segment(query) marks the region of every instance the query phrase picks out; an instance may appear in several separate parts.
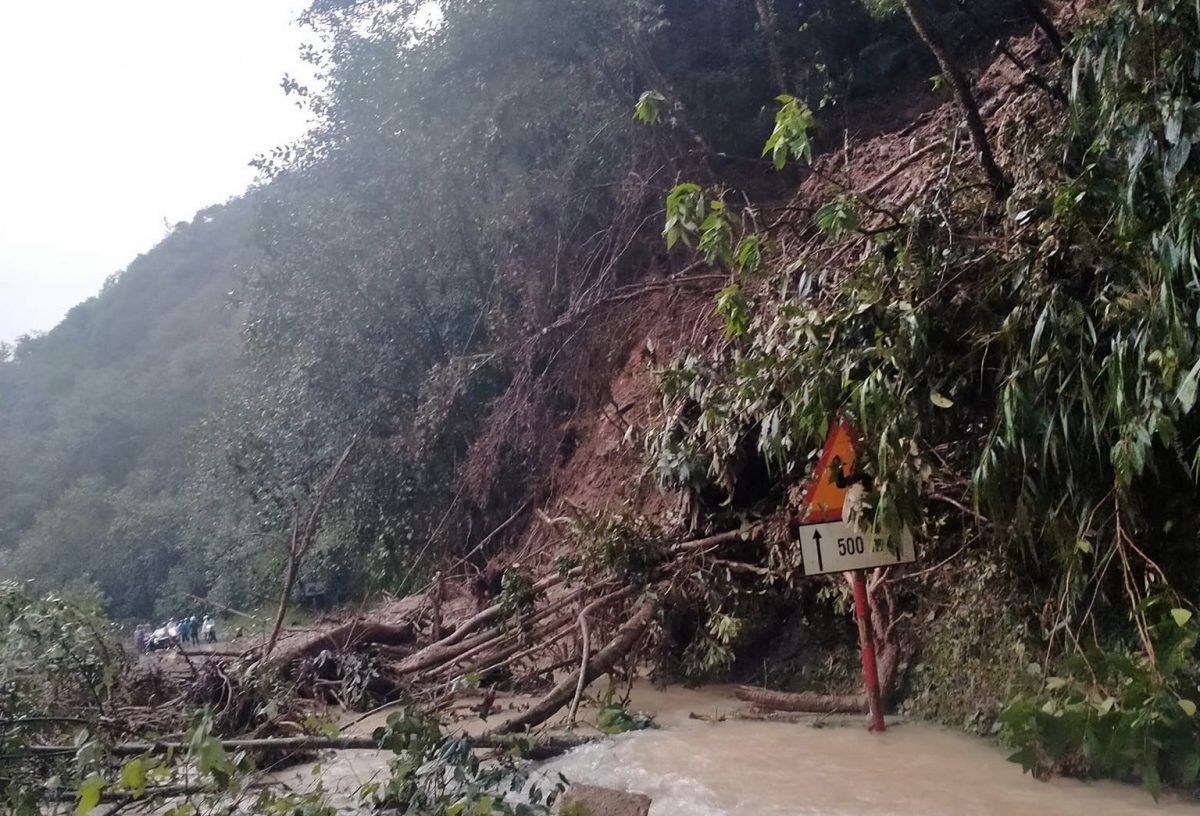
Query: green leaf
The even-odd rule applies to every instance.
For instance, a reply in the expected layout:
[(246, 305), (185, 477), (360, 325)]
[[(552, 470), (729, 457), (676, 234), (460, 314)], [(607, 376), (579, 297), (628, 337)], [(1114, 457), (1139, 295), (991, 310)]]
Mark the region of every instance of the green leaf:
[(1194, 753), (1189, 753), (1184, 758), (1182, 762), (1181, 773), (1181, 781), (1183, 786), (1189, 788), (1195, 785), (1198, 775), (1200, 775), (1200, 754)]
[(936, 406), (943, 409), (948, 409), (954, 405), (953, 401), (934, 390), (930, 395), (930, 401)]
[(1007, 757), (1008, 761), (1020, 765), (1025, 773), (1031, 773), (1037, 770), (1039, 764), (1037, 758), (1036, 754), (1031, 746), (1026, 746)]
[(1188, 717), (1192, 717), (1196, 715), (1197, 708), (1196, 704), (1190, 700), (1181, 698), (1178, 701), (1179, 706)]
[(136, 798), (140, 798), (144, 793), (147, 784), (146, 761), (138, 756), (125, 763), (121, 770), (120, 779), (120, 786), (127, 790)]
[(1076, 543), (1076, 548), (1080, 553), (1089, 554), (1092, 552), (1092, 546), (1090, 542), (1084, 539), (1079, 539)]
[(727, 337), (735, 337), (742, 336), (749, 329), (749, 308), (741, 289), (737, 284), (730, 284), (718, 292), (716, 299), (716, 311), (725, 321)]
[(819, 208), (814, 216), (818, 228), (835, 240), (856, 229), (859, 223), (854, 197), (842, 195), (837, 197)]
[(105, 778), (94, 774), (80, 782), (76, 793), (77, 801), (76, 816), (84, 816), (99, 804), (101, 792), (106, 784)]
[(1143, 765), (1141, 777), (1144, 785), (1156, 802), (1160, 799), (1162, 791), (1162, 784), (1160, 775), (1157, 768), (1152, 762), (1147, 762)]
[(783, 104), (776, 115), (775, 126), (763, 149), (762, 155), (772, 154), (772, 161), (777, 169), (782, 169), (789, 156), (811, 163), (812, 157), (809, 130), (815, 126), (815, 118), (806, 104), (788, 95), (781, 95), (776, 99)]
[(1186, 609), (1179, 608), (1171, 609), (1171, 615), (1178, 626), (1182, 628), (1189, 622), (1192, 617), (1192, 612)]
[(1198, 361), (1184, 378), (1177, 389), (1176, 398), (1181, 404), (1183, 413), (1189, 413), (1195, 405), (1197, 394), (1197, 388), (1200, 383), (1200, 361)]
[(666, 100), (662, 94), (656, 91), (648, 90), (641, 94), (635, 106), (633, 118), (645, 124), (650, 125), (657, 123), (661, 115), (661, 109)]

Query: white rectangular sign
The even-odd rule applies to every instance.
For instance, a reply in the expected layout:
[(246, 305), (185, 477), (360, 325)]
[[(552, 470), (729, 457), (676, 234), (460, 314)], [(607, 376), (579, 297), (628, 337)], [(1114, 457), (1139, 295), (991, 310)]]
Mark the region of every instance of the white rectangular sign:
[(806, 576), (873, 568), (916, 561), (913, 539), (910, 534), (904, 534), (898, 553), (890, 550), (869, 532), (863, 532), (841, 520), (800, 526), (800, 537), (803, 567)]

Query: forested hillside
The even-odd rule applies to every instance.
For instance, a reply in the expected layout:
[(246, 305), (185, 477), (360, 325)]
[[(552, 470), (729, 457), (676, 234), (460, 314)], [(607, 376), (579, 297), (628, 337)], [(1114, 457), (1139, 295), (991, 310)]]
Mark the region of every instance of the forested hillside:
[[(301, 580), (323, 581), (333, 602), (415, 594), (440, 611), (443, 578), (495, 617), (532, 611), (540, 588), (578, 576), (625, 611), (608, 621), (607, 671), (653, 628), (641, 657), (664, 680), (740, 679), (817, 695), (824, 710), (862, 708), (828, 655), (854, 651), (841, 582), (805, 578), (796, 544), (805, 478), (832, 422), (844, 417), (863, 437), (856, 472), (836, 474), (863, 485), (855, 519), (892, 547), (914, 538), (923, 563), (877, 571), (870, 584), (886, 699), (892, 707), (1006, 738), (1029, 771), (1127, 778), (1195, 790), (1200, 761), (1195, 715), (1200, 444), (1200, 265), (1196, 251), (1200, 190), (1200, 8), (1181, 0), (1089, 2), (638, 0), (315, 0), (304, 17), (325, 43), (310, 54), (322, 83), (283, 86), (317, 116), (311, 133), (259, 160), (262, 180), (248, 195), (182, 225), (48, 335), (22, 341), (0, 366), (0, 566), (42, 586), (96, 586), (115, 616), (167, 615), (204, 599), (237, 606), (290, 598)], [(424, 648), (380, 670), (394, 696), (457, 671), (437, 613)], [(470, 648), (520, 650), (502, 619)], [(503, 727), (537, 725), (538, 706)]]
[[(918, 88), (935, 63), (914, 44), (903, 20), (883, 5), (835, 2), (806, 11), (736, 2), (657, 4), (611, 0), (565, 3), (549, 16), (534, 1), (506, 4), (447, 4), (435, 22), (421, 6), (315, 3), (306, 18), (330, 47), (312, 55), (324, 83), (319, 95), (288, 80), (284, 87), (318, 112), (320, 124), (306, 139), (262, 157), (263, 185), (243, 199), (202, 212), (137, 261), (46, 336), (24, 339), (0, 368), (1, 546), (5, 571), (58, 585), (93, 582), (119, 616), (170, 612), (189, 593), (250, 605), (274, 596), (291, 517), (353, 438), (359, 448), (329, 505), (320, 550), (355, 556), (309, 559), (310, 578), (332, 578), (340, 597), (355, 597), (420, 572), (439, 548), (466, 551), (537, 488), (550, 440), (528, 423), (570, 414), (581, 389), (603, 389), (604, 370), (576, 372), (587, 384), (548, 382), (539, 371), (573, 331), (562, 322), (624, 286), (680, 268), (662, 249), (655, 213), (679, 172), (736, 180), (768, 195), (783, 195), (794, 179), (756, 160), (780, 89), (803, 94), (841, 119), (840, 105), (884, 91), (884, 77)], [(649, 129), (631, 119), (633, 104), (648, 87), (671, 93), (664, 127)], [(527, 414), (480, 436), (489, 404), (511, 385), (506, 410)], [(960, 45), (968, 50), (1005, 23), (1011, 9), (981, 12), (986, 27)], [(836, 146), (840, 124), (817, 138)]]
[(0, 361), (0, 562), (3, 572), (79, 588), (92, 581), (107, 594), (117, 615), (149, 612), (179, 554), (181, 533), (190, 514), (182, 490), (188, 471), (186, 452), (192, 427), (211, 409), (238, 356), (241, 313), (234, 297), (240, 276), (254, 264), (254, 207), (249, 199), (203, 210), (191, 223), (179, 223), (159, 245), (108, 279), (101, 293), (74, 308), (58, 328), (42, 336), (22, 338)]

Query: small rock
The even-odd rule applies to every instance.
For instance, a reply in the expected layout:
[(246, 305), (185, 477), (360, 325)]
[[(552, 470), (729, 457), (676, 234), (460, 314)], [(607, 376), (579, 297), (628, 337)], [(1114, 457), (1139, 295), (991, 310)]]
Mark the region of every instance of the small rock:
[(648, 816), (651, 800), (647, 795), (582, 784), (573, 784), (561, 798), (559, 812), (571, 816)]

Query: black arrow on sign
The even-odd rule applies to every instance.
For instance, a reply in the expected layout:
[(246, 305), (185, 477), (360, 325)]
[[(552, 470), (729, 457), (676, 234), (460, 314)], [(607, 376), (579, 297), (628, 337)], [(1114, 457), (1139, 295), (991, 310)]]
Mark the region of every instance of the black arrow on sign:
[(813, 534), (814, 542), (817, 550), (818, 560), (818, 567), (820, 572), (823, 572), (823, 557), (821, 545), (821, 535), (819, 530), (815, 530)]

